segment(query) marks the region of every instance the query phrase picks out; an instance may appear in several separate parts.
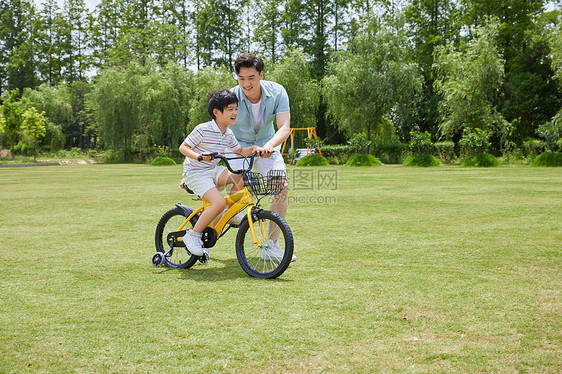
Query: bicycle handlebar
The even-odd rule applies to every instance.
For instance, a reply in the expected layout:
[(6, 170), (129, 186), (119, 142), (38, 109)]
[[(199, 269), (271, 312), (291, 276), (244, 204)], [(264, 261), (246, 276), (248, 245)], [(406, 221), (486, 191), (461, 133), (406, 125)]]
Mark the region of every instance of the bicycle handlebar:
[[(263, 154), (260, 152), (254, 152), (247, 156), (241, 156), (228, 158), (221, 154), (215, 152), (213, 153), (203, 154), (197, 157), (197, 161), (202, 161), (203, 160), (202, 156), (211, 156), (211, 160), (215, 159), (219, 159), (224, 161), (228, 170), (235, 174), (240, 174), (245, 171), (251, 171), (253, 166), (254, 160), (257, 155), (261, 156)], [(234, 160), (236, 159), (242, 159), (246, 160), (249, 159), (249, 167), (246, 169), (233, 170), (230, 164), (229, 160)]]

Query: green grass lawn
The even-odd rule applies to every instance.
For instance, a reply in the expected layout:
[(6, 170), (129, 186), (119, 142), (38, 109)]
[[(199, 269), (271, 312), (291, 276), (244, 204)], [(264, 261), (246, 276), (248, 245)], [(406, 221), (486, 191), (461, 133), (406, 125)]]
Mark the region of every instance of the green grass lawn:
[(287, 220), (293, 229), (297, 259), (277, 280), (260, 280), (248, 277), (236, 262), (233, 229), (211, 251), (211, 262), (188, 270), (154, 269), (149, 263), (154, 250), (154, 230), (159, 217), (175, 203), (197, 204), (178, 188), (181, 166), (153, 167), (142, 165), (86, 165), (0, 169), (0, 372), (110, 372), (343, 373), (400, 372), (433, 373), (499, 372), (562, 373), (562, 302), (562, 171), (558, 168), (507, 167), (487, 169), (450, 167), (426, 168), (387, 166), (372, 168), (325, 167), (320, 169), (289, 169), (292, 199)]

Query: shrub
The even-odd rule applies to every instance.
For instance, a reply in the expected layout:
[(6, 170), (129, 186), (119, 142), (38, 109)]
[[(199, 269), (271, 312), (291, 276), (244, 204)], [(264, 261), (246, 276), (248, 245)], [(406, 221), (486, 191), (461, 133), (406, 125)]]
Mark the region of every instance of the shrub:
[(475, 155), (486, 154), (491, 144), (489, 140), (493, 134), (493, 131), (489, 130), (465, 128), (461, 139), (459, 142), (463, 154), (471, 156), (471, 155)]
[(158, 157), (154, 159), (153, 159), (151, 163), (152, 166), (161, 166), (176, 165), (176, 163), (172, 158), (166, 157)]
[(385, 143), (383, 144), (379, 144), (375, 146), (374, 154), (382, 163), (387, 164), (401, 164), (405, 157), (409, 148), (408, 144), (400, 143)]
[(344, 164), (351, 156), (353, 152), (353, 148), (349, 145), (324, 145), (321, 150), (322, 151), (322, 155), (328, 159), (329, 163), (334, 164)]
[(117, 150), (110, 149), (103, 153), (101, 158), (102, 162), (107, 163), (120, 163), (124, 162), (124, 159), (122, 153), (117, 151)]
[(562, 152), (555, 152), (553, 153), (543, 153), (538, 156), (532, 160), (531, 165), (532, 166), (558, 167), (562, 166)]
[(427, 131), (423, 132), (415, 131), (411, 131), (410, 134), (411, 139), (409, 144), (410, 150), (414, 155), (427, 155), (432, 154), (434, 150), (434, 146), (431, 140), (431, 134)]
[(381, 161), (372, 155), (368, 154), (361, 154), (353, 156), (347, 161), (348, 162), (344, 165), (349, 166), (380, 166), (382, 165)]
[(367, 137), (365, 133), (356, 133), (348, 142), (348, 143), (356, 154), (360, 154), (369, 153), (369, 149), (371, 142), (372, 141), (367, 140)]
[(545, 144), (542, 140), (530, 138), (523, 142), (521, 149), (522, 148), (523, 152), (526, 157), (534, 157), (544, 152), (545, 148)]
[(438, 142), (434, 144), (437, 154), (438, 158), (443, 162), (446, 163), (450, 163), (453, 161), (454, 157), (454, 149), (455, 145), (454, 142), (449, 141), (446, 141), (442, 142)]
[(327, 166), (328, 162), (326, 158), (322, 156), (318, 155), (309, 155), (304, 157), (303, 157), (296, 162), (296, 166)]
[(14, 152), (16, 155), (29, 156), (33, 156), (35, 151), (33, 146), (24, 142), (20, 141), (14, 146)]
[(491, 154), (483, 153), (485, 154), (478, 154), (467, 157), (462, 163), (461, 166), (466, 167), (494, 167), (500, 165), (499, 161)]
[(433, 155), (425, 154), (423, 155), (413, 155), (409, 156), (405, 159), (404, 164), (406, 166), (418, 166), (422, 167), (439, 166), (440, 164), (439, 160), (435, 157)]
[(544, 137), (546, 150), (549, 152), (555, 152), (557, 145), (556, 143), (559, 141), (562, 136), (562, 111), (560, 111), (552, 120), (541, 125), (537, 129), (537, 134), (543, 138)]

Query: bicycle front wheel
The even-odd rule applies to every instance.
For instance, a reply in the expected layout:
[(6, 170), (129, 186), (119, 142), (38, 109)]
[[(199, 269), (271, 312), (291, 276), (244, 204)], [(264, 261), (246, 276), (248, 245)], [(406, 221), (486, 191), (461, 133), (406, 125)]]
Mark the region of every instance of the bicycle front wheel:
[(179, 232), (179, 228), (185, 221), (187, 217), (182, 209), (176, 207), (166, 212), (161, 218), (157, 225), (155, 236), (155, 243), (157, 252), (168, 253), (164, 258), (164, 262), (165, 266), (173, 268), (179, 268), (186, 269), (192, 267), (196, 262), (198, 258), (195, 256), (189, 255), (182, 241), (173, 240), (174, 238), (183, 237), (186, 231), (194, 226), (198, 218), (193, 217), (188, 225)]
[(252, 224), (255, 233), (259, 243), (254, 243), (250, 225), (248, 220), (243, 221), (239, 229), (236, 240), (236, 252), (239, 263), (245, 272), (251, 276), (259, 278), (275, 278), (281, 275), (287, 268), (292, 260), (294, 245), (293, 236), (289, 226), (283, 218), (276, 213), (269, 211), (262, 210), (255, 213), (254, 215), (256, 219)]

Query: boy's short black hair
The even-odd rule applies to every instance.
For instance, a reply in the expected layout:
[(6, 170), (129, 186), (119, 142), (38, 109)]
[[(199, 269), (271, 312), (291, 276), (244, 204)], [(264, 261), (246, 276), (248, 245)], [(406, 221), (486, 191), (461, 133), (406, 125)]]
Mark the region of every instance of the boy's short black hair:
[(229, 90), (223, 89), (220, 89), (209, 92), (208, 97), (208, 112), (212, 119), (215, 119), (215, 116), (213, 112), (214, 109), (217, 109), (223, 112), (225, 108), (229, 105), (234, 103), (238, 103), (238, 99), (235, 93)]
[(252, 54), (248, 53), (242, 53), (235, 61), (235, 68), (236, 74), (239, 74), (241, 68), (255, 68), (258, 72), (262, 72), (264, 68), (264, 63), (262, 59)]

